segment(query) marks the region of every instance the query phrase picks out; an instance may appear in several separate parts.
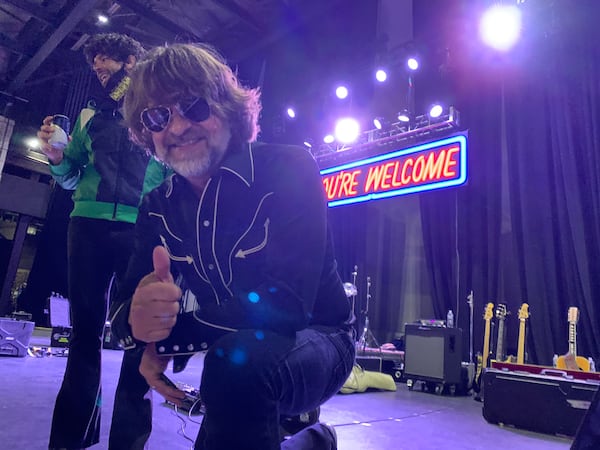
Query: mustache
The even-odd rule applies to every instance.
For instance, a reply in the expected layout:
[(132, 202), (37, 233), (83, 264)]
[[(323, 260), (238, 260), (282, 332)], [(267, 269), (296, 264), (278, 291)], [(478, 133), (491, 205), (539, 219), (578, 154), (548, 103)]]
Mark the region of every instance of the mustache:
[(187, 129), (183, 134), (174, 136), (173, 134), (169, 135), (165, 141), (166, 148), (176, 147), (189, 142), (194, 142), (202, 139), (206, 139), (206, 136), (204, 134), (193, 129)]

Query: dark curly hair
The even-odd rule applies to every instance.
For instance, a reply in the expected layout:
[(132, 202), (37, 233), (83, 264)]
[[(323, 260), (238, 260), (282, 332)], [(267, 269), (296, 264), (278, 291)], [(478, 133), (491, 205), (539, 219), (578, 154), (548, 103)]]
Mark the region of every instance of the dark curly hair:
[(212, 114), (228, 123), (232, 132), (232, 141), (240, 143), (252, 142), (256, 140), (259, 129), (258, 120), (261, 109), (260, 92), (258, 88), (247, 88), (241, 85), (238, 79), (221, 55), (211, 46), (204, 44), (175, 44), (153, 48), (142, 60), (139, 60), (131, 73), (131, 84), (125, 96), (124, 107), (124, 118), (134, 141), (153, 152), (152, 136), (140, 123), (140, 114), (143, 109), (152, 104), (172, 104), (186, 97), (197, 96), (206, 99), (210, 106)]
[(92, 36), (84, 46), (83, 50), (87, 63), (92, 67), (95, 55), (105, 55), (119, 62), (126, 62), (129, 56), (132, 55), (138, 60), (145, 54), (145, 50), (138, 41), (126, 35), (115, 33), (104, 33)]

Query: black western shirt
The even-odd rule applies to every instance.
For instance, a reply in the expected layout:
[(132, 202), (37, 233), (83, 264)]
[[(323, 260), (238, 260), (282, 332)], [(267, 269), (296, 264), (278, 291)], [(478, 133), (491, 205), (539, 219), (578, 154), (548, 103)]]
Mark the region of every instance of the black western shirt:
[[(221, 166), (208, 182), (199, 199), (183, 176), (174, 175), (145, 198), (137, 223), (135, 248), (120, 298), (130, 298), (139, 280), (152, 270), (152, 251), (155, 245), (163, 245), (170, 254), (172, 275), (182, 278), (185, 286), (196, 296), (195, 317), (207, 325), (229, 330), (246, 329), (265, 329), (288, 334), (312, 325), (342, 328), (350, 321), (350, 306), (338, 274), (327, 224), (327, 211), (322, 183), (316, 163), (310, 154), (300, 147), (256, 143), (229, 150)], [(128, 310), (126, 303), (119, 319), (112, 319), (126, 325)], [(128, 336), (124, 342), (132, 344), (133, 340)]]

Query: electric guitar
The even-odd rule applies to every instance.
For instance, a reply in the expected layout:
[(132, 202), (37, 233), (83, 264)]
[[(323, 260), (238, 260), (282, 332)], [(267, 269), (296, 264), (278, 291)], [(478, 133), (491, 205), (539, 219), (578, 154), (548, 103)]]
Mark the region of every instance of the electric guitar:
[(488, 360), (490, 352), (490, 335), (491, 321), (493, 314), (494, 304), (490, 302), (487, 305), (484, 312), (484, 317), (485, 325), (483, 349), (482, 355), (478, 355), (477, 360), (478, 364), (474, 381), (473, 385), (473, 389), (477, 392), (479, 392), (481, 387), (481, 378), (483, 371), (488, 365)]
[(529, 306), (527, 303), (523, 303), (519, 309), (519, 343), (517, 347), (517, 364), (525, 364), (525, 324), (529, 318)]
[(587, 358), (577, 355), (576, 340), (576, 328), (579, 317), (579, 309), (576, 307), (570, 307), (568, 311), (569, 333), (569, 350), (567, 354), (556, 358), (556, 367), (561, 369), (578, 370), (586, 372), (595, 372), (595, 366), (593, 361), (591, 358)]
[(498, 304), (496, 310), (496, 317), (498, 320), (498, 328), (496, 348), (496, 361), (503, 361), (504, 359), (505, 328), (505, 319), (508, 314), (507, 309), (505, 304)]

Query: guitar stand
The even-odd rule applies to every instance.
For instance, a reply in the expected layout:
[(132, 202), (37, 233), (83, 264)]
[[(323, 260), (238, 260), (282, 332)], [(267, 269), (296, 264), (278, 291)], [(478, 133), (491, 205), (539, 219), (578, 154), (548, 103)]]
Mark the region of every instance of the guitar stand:
[(366, 305), (364, 313), (365, 317), (365, 323), (363, 331), (357, 343), (357, 350), (361, 350), (364, 352), (367, 347), (379, 349), (380, 345), (372, 333), (369, 327), (369, 319), (368, 315), (369, 305), (371, 297), (370, 292), (370, 288), (371, 284), (370, 277), (367, 277), (367, 284)]

